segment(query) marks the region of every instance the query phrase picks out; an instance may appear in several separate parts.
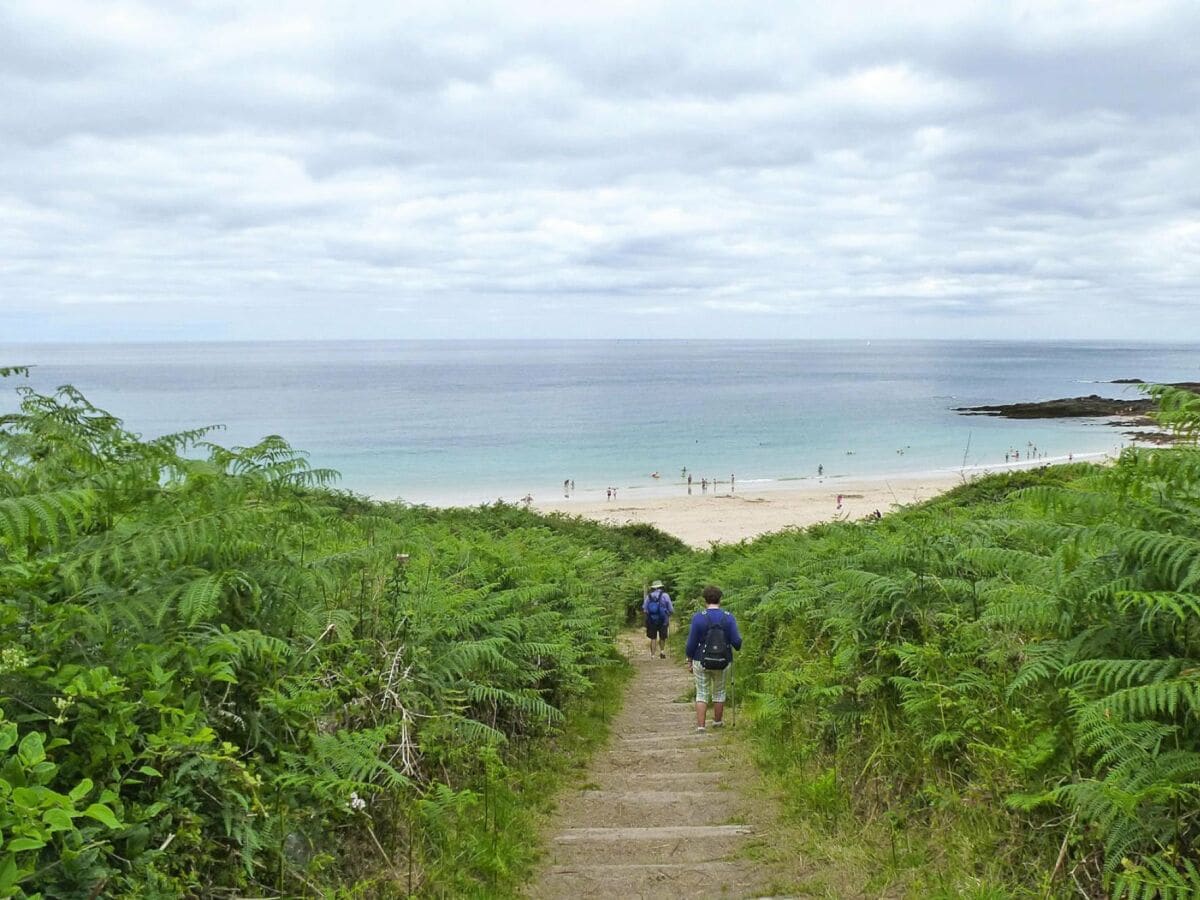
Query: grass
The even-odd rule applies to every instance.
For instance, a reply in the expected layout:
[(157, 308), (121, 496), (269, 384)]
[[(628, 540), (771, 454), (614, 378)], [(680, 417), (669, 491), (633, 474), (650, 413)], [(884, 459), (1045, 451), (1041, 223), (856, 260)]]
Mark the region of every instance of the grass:
[[(612, 718), (622, 705), (624, 686), (633, 670), (623, 658), (615, 654), (594, 674), (592, 691), (568, 706), (562, 731), (552, 740), (529, 746), (524, 754), (515, 753), (505, 781), (491, 784), (487, 804), (478, 804), (455, 822), (433, 883), (437, 885), (437, 897), (515, 898), (533, 875), (541, 850), (539, 842), (528, 839), (542, 832), (560, 791), (585, 771), (587, 759), (607, 740)], [(376, 885), (371, 885), (376, 897), (394, 896)]]
[[(515, 776), (508, 800), (512, 805), (512, 814), (504, 829), (510, 860), (506, 880), (492, 885), (494, 897), (519, 896), (518, 889), (530, 879), (541, 855), (541, 843), (528, 840), (530, 834), (544, 834), (548, 818), (554, 811), (556, 799), (562, 789), (585, 774), (587, 761), (608, 740), (612, 719), (622, 706), (625, 686), (634, 672), (624, 657), (614, 654), (611, 660), (595, 674), (593, 688), (584, 700), (569, 708), (562, 734), (530, 754), (523, 762)], [(597, 789), (597, 785), (584, 781), (578, 789)]]

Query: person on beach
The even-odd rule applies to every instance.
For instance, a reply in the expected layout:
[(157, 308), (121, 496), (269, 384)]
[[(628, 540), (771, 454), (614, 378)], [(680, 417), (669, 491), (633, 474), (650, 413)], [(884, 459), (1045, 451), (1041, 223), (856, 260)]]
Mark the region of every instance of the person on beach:
[(819, 477), (823, 476), (823, 464), (819, 464), (818, 467), (817, 473)]
[(668, 636), (670, 618), (674, 611), (672, 602), (661, 581), (655, 580), (647, 591), (644, 587), (642, 611), (645, 617), (645, 627), (650, 647), (650, 655), (653, 659), (656, 652), (656, 642), (658, 656), (665, 659), (665, 643)]
[(839, 511), (843, 508), (843, 495), (839, 493), (836, 499), (836, 509)]
[(723, 593), (717, 586), (709, 585), (701, 591), (706, 608), (692, 616), (685, 650), (688, 662), (688, 670), (694, 675), (696, 691), (696, 731), (703, 733), (706, 729), (707, 706), (710, 702), (713, 707), (713, 728), (722, 727), (728, 677), (733, 660), (733, 652), (742, 648), (742, 640), (734, 615), (720, 608)]

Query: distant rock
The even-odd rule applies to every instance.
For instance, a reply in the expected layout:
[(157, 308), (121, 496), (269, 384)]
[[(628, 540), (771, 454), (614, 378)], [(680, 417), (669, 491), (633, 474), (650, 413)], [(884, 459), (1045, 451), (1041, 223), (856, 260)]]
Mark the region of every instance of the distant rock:
[(1103, 417), (1119, 416), (1130, 417), (1146, 416), (1155, 409), (1155, 401), (1148, 399), (1133, 400), (1103, 397), (1094, 394), (1085, 397), (1065, 398), (1045, 401), (955, 408), (955, 411), (968, 415), (981, 415), (1020, 419)]

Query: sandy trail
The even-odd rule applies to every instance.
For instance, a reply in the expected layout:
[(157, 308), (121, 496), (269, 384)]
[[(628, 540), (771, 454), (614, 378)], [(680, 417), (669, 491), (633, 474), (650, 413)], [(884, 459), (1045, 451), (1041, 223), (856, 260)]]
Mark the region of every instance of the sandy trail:
[(527, 895), (538, 900), (593, 897), (660, 898), (756, 897), (761, 875), (753, 863), (736, 854), (753, 830), (745, 824), (746, 795), (736, 789), (753, 778), (754, 773), (737, 771), (725, 754), (712, 752), (731, 736), (716, 730), (697, 735), (690, 695), (691, 677), (678, 659), (649, 658), (645, 638), (636, 632), (623, 633), (619, 644), (636, 669), (627, 687), (623, 709), (614, 721), (608, 745), (595, 756), (581, 785), (564, 793), (552, 826), (546, 863)]

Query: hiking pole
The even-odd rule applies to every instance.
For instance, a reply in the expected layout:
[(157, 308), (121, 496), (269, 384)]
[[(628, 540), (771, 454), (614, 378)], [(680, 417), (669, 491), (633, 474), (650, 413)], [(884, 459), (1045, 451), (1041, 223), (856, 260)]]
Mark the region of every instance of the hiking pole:
[(729, 703), (731, 720), (730, 725), (731, 729), (736, 726), (736, 708), (734, 704), (734, 664), (731, 659), (729, 667), (729, 683), (728, 687)]

